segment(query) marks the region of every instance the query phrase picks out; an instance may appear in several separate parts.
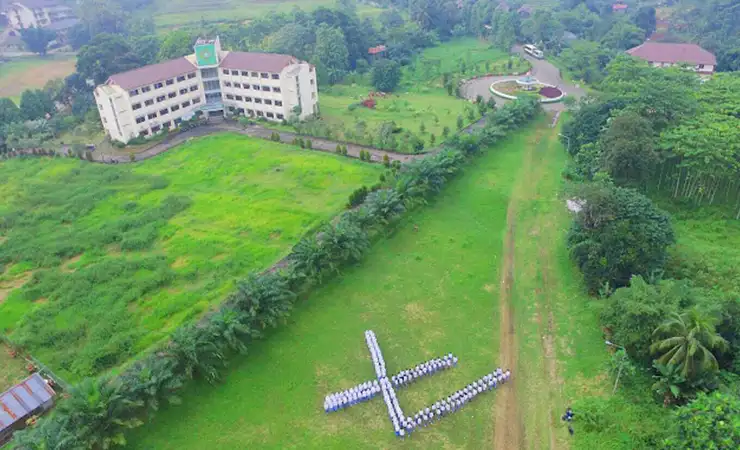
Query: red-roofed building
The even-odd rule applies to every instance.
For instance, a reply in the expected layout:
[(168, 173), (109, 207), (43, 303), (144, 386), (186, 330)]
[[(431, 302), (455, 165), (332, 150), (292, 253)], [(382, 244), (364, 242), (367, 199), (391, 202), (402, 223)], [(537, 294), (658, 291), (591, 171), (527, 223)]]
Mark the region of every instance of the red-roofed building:
[(195, 54), (109, 76), (107, 82), (95, 88), (95, 96), (103, 127), (112, 139), (126, 143), (139, 136), (150, 136), (164, 130), (177, 128), (183, 120), (188, 120), (199, 112), (211, 115), (236, 114), (280, 121), (294, 115), (301, 119), (306, 119), (318, 112), (318, 96), (315, 66), (289, 55), (251, 52), (234, 52), (221, 50), (219, 39), (211, 40), (199, 39), (194, 46)]
[(385, 45), (377, 45), (379, 46), (372, 47), (368, 49), (368, 54), (372, 55), (373, 56), (384, 53), (387, 49)]
[(614, 3), (612, 6), (612, 11), (615, 12), (623, 12), (627, 10), (629, 6), (627, 4), (621, 3)]
[(656, 67), (666, 67), (683, 64), (687, 64), (700, 74), (705, 75), (710, 75), (714, 72), (716, 65), (716, 57), (710, 52), (695, 44), (672, 43), (652, 42), (648, 41), (640, 45), (626, 51), (631, 55), (647, 61), (652, 65)]

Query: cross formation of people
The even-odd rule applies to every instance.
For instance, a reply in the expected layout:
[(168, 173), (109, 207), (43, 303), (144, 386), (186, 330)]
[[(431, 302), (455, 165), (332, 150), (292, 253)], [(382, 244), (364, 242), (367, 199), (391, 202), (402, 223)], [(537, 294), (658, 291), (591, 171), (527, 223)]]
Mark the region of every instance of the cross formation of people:
[(509, 380), (511, 374), (509, 370), (497, 369), (450, 395), (419, 411), (412, 417), (406, 416), (401, 408), (394, 389), (406, 386), (420, 378), (457, 365), (458, 358), (450, 353), (440, 358), (435, 358), (399, 373), (388, 378), (385, 363), (374, 332), (367, 329), (365, 337), (371, 356), (377, 379), (365, 382), (347, 390), (325, 396), (324, 406), (325, 412), (334, 412), (360, 402), (366, 401), (381, 393), (387, 408), (390, 421), (393, 425), (396, 436), (404, 438), (420, 427), (424, 427), (462, 408), (480, 394), (493, 389)]

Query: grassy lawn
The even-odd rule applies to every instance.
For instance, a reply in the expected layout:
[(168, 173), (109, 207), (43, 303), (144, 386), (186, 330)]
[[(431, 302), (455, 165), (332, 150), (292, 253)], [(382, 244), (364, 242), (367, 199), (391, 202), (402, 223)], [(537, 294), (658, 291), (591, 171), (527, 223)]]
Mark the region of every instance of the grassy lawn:
[(4, 192), (15, 192), (0, 201), (0, 284), (16, 287), (0, 300), (0, 328), (10, 332), (10, 337), (25, 344), (31, 353), (71, 382), (84, 375), (99, 373), (117, 365), (168, 335), (178, 325), (193, 318), (220, 301), (233, 288), (233, 280), (277, 262), (307, 230), (336, 214), (355, 187), (376, 182), (380, 168), (344, 158), (304, 151), (293, 147), (230, 134), (196, 139), (153, 159), (134, 165), (105, 166), (65, 159), (10, 160), (0, 165), (0, 178)]
[[(512, 68), (508, 68), (509, 54), (491, 47), (487, 43), (471, 38), (459, 38), (423, 51), (409, 66), (404, 67), (401, 82), (396, 91), (385, 97), (375, 97), (377, 104), (373, 110), (359, 105), (374, 89), (371, 84), (370, 74), (349, 76), (345, 83), (321, 89), (320, 96), (321, 119), (318, 123), (306, 125), (298, 131), (310, 135), (325, 136), (328, 130), (333, 137), (361, 144), (378, 146), (377, 137), (383, 123), (393, 122), (402, 129), (396, 133), (397, 152), (414, 153), (409, 143), (403, 143), (402, 135), (407, 132), (416, 136), (429, 148), (442, 141), (445, 126), (452, 133), (457, 131), (457, 118), (462, 116), (464, 127), (480, 118), (476, 108), (468, 101), (448, 94), (443, 84), (443, 74), (448, 73), (453, 79), (466, 78), (489, 73), (504, 73), (525, 71), (529, 63), (518, 57), (512, 57)], [(424, 131), (420, 131), (423, 123)]]
[(50, 55), (44, 58), (38, 57), (26, 57), (14, 59), (6, 63), (0, 63), (0, 97), (8, 97), (18, 102), (23, 91), (27, 89), (42, 88), (48, 81), (59, 78), (63, 78), (74, 72), (76, 59), (72, 56), (56, 56)]
[[(320, 7), (331, 7), (336, 3), (332, 0), (250, 0), (241, 2), (236, 0), (200, 0), (196, 1), (180, 0), (169, 1), (161, 0), (155, 0), (153, 19), (158, 27), (173, 27), (205, 21), (210, 22), (244, 20), (254, 19), (272, 12), (279, 13), (288, 13), (295, 7), (299, 7), (305, 10), (310, 10)], [(358, 4), (358, 13), (361, 17), (377, 15), (381, 9), (367, 5)]]
[[(260, 448), (388, 448), (402, 445), (392, 433), (380, 398), (328, 416), (320, 410), (325, 393), (346, 388), (374, 376), (362, 335), (365, 329), (375, 330), (391, 373), (450, 350), (461, 358), (458, 368), (418, 382), (400, 392), (399, 398), (405, 411), (415, 411), (501, 364), (502, 270), (514, 269), (516, 283), (509, 300), (514, 308), (519, 358), (512, 368), (516, 383), (502, 388), (514, 391), (520, 411), (507, 411), (504, 423), (514, 428), (520, 419), (529, 449), (554, 439), (562, 449), (568, 437), (565, 428), (557, 429), (553, 417), (585, 387), (603, 384), (603, 363), (607, 355), (600, 338), (594, 301), (584, 295), (578, 273), (570, 264), (564, 244), (564, 232), (570, 220), (560, 196), (560, 172), (567, 158), (553, 131), (544, 121), (515, 136), (477, 160), (463, 175), (451, 183), (433, 204), (407, 217), (393, 233), (377, 242), (364, 262), (317, 290), (299, 304), (289, 323), (255, 346), (248, 357), (235, 361), (222, 383), (215, 386), (199, 383), (186, 390), (182, 406), (169, 408), (133, 436), (131, 447), (140, 449), (199, 448), (204, 441), (214, 448), (234, 448), (247, 441)], [(482, 396), (462, 412), (416, 434), (402, 446), (412, 448), (482, 448), (494, 445), (494, 417), (502, 391)], [(506, 255), (507, 241), (514, 238), (515, 265)]]

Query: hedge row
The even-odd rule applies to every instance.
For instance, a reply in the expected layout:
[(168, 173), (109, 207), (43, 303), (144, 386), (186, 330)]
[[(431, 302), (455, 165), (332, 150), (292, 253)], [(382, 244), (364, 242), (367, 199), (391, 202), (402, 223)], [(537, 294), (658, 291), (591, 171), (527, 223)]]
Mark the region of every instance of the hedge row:
[(15, 444), (22, 449), (96, 449), (125, 444), (125, 432), (144, 423), (164, 404), (180, 403), (178, 392), (189, 379), (197, 378), (216, 383), (231, 356), (245, 353), (252, 341), (263, 336), (265, 330), (277, 326), (289, 315), (299, 292), (303, 293), (340, 271), (342, 267), (359, 261), (370, 246), (371, 237), (382, 230), (409, 209), (423, 203), (441, 190), (472, 156), (495, 143), (512, 130), (534, 118), (540, 110), (538, 102), (523, 98), (488, 114), (486, 127), (472, 133), (453, 136), (439, 153), (401, 166), (393, 165), (381, 178), (381, 187), (365, 194), (364, 199), (358, 206), (341, 214), (296, 244), (287, 258), (271, 270), (250, 276), (239, 282), (236, 290), (218, 308), (195, 323), (183, 326), (174, 332), (169, 342), (127, 368), (118, 377), (107, 376), (85, 380), (70, 390), (68, 398), (60, 402), (54, 412), (35, 426), (17, 433)]

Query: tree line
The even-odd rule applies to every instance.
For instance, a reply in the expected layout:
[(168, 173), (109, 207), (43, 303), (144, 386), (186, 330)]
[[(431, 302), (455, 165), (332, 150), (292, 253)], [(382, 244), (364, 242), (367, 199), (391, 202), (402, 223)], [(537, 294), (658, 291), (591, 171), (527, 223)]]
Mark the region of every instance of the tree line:
[[(737, 448), (740, 443), (740, 401), (737, 394), (740, 387), (740, 293), (723, 291), (713, 286), (706, 286), (678, 273), (675, 280), (666, 266), (669, 248), (676, 242), (670, 216), (646, 196), (679, 202), (682, 208), (692, 209), (702, 205), (719, 205), (740, 219), (740, 94), (740, 73), (724, 73), (702, 83), (695, 73), (679, 68), (656, 68), (626, 56), (618, 56), (606, 66), (596, 95), (584, 98), (574, 107), (572, 120), (563, 125), (562, 141), (573, 157), (564, 175), (576, 184), (572, 198), (577, 212), (567, 238), (571, 256), (581, 270), (589, 290), (604, 299), (601, 322), (607, 338), (624, 348), (618, 361), (621, 366), (641, 368), (654, 377), (651, 388), (665, 406), (678, 406), (671, 427), (650, 438), (654, 448)], [(686, 420), (693, 414), (700, 414), (702, 420)]]
[(474, 162), (475, 157), (539, 114), (540, 106), (535, 98), (522, 98), (487, 114), (485, 126), (479, 131), (451, 136), (440, 153), (405, 164), (389, 164), (378, 185), (363, 192), (361, 202), (356, 193), (351, 196), (349, 209), (299, 241), (284, 261), (273, 269), (253, 274), (238, 282), (236, 288), (217, 309), (208, 313), (196, 323), (183, 325), (174, 332), (168, 342), (152, 350), (118, 374), (86, 379), (72, 388), (50, 416), (41, 418), (37, 424), (16, 434), (14, 444), (19, 449), (79, 448), (108, 448), (125, 445), (127, 431), (151, 419), (163, 405), (181, 403), (179, 393), (191, 379), (201, 379), (213, 383), (220, 379), (229, 359), (247, 352), (252, 342), (265, 336), (266, 331), (285, 322), (297, 300), (308, 295), (313, 287), (326, 282), (346, 267), (360, 262), (374, 238), (394, 226), (405, 212), (420, 206), (436, 195), (465, 165)]

